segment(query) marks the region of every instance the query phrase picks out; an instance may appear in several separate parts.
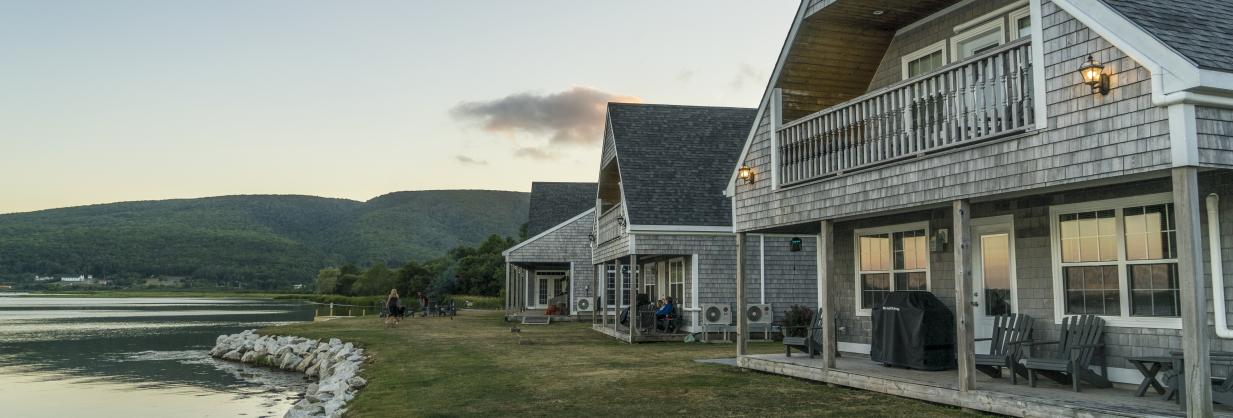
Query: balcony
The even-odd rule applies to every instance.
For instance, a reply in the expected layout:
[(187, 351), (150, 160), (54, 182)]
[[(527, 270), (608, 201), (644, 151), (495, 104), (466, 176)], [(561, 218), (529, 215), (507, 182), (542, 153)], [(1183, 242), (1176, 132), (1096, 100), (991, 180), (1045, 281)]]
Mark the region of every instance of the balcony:
[(603, 244), (621, 237), (625, 227), (619, 224), (618, 219), (624, 217), (623, 203), (619, 203), (605, 210), (600, 216), (596, 225), (597, 231), (596, 235), (597, 239), (597, 244)]
[(836, 176), (1029, 130), (1034, 125), (1031, 42), (1025, 38), (936, 70), (863, 95), (783, 125), (776, 131), (779, 185), (791, 185)]

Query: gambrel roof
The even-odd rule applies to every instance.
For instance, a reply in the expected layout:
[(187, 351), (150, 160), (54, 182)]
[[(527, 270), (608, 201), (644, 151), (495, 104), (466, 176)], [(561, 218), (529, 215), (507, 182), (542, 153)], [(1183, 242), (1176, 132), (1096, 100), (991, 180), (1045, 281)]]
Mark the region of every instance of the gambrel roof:
[(597, 191), (597, 183), (551, 182), (532, 182), (527, 231), (529, 237), (535, 236), (576, 216), (583, 211), (594, 208)]
[(742, 108), (610, 103), (608, 107), (609, 125), (613, 135), (623, 195), (630, 226), (731, 226), (731, 202), (723, 194), (729, 171), (737, 159), (749, 128), (753, 123), (756, 109)]
[(1194, 63), (1201, 68), (1233, 72), (1233, 2), (1205, 0), (1101, 0), (1114, 10)]

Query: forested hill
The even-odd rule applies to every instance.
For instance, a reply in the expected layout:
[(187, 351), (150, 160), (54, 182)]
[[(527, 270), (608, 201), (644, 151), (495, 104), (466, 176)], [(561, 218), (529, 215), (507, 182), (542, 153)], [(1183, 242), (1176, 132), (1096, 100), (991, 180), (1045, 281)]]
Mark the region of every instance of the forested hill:
[(125, 276), (172, 275), (210, 281), (241, 281), (252, 287), (268, 287), (290, 282), (308, 283), (321, 267), (350, 263), (363, 265), (381, 261), (393, 265), (439, 257), (455, 246), (478, 244), (491, 234), (516, 237), (527, 218), (528, 194), (519, 192), (471, 190), (394, 192), (365, 202), (297, 195), (247, 195), (106, 204), (0, 215), (0, 280), (21, 280), (34, 274), (93, 274), (97, 276)]

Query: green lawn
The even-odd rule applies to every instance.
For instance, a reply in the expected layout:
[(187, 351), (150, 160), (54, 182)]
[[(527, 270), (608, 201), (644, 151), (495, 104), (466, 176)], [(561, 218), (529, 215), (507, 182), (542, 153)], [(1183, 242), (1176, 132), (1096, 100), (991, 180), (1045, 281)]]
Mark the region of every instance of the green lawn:
[[(727, 366), (695, 363), (694, 359), (732, 357), (734, 348), (731, 344), (661, 343), (626, 345), (589, 330), (589, 324), (562, 323), (545, 326), (521, 325), (523, 345), (502, 319), (501, 311), (464, 311), (456, 318), (414, 318), (390, 330), (372, 317), (268, 328), (262, 332), (298, 335), (313, 338), (337, 338), (363, 345), (372, 356), (363, 373), (370, 383), (350, 405), (350, 417), (451, 416), (659, 416), (685, 414), (692, 416), (902, 416), (921, 417), (965, 415), (958, 409), (864, 391), (830, 387), (796, 379), (735, 369)], [(751, 352), (776, 352), (783, 347), (772, 343), (753, 343)]]

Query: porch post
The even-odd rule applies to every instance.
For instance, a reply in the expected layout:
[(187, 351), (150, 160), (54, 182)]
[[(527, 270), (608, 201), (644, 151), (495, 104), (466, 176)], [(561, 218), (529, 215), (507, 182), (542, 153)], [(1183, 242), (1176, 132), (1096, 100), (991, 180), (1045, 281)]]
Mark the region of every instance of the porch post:
[(822, 349), (823, 369), (828, 370), (836, 367), (837, 343), (835, 329), (835, 314), (829, 288), (829, 284), (833, 268), (833, 249), (834, 245), (833, 228), (833, 220), (822, 220), (820, 224), (820, 230), (816, 240), (817, 274), (818, 310), (816, 314), (820, 316), (820, 323), (822, 330)]
[(746, 298), (746, 232), (737, 232), (736, 237), (736, 304), (735, 313), (737, 317), (736, 324), (737, 328), (736, 337), (736, 354), (738, 358), (747, 354), (747, 319), (745, 315), (746, 307), (747, 303)]
[(597, 322), (598, 310), (602, 308), (602, 304), (598, 296), (599, 294), (599, 278), (600, 274), (603, 270), (602, 266), (597, 268), (596, 265), (592, 264), (593, 284), (591, 289), (592, 307), (592, 326)]
[(601, 293), (604, 297), (603, 304), (603, 308), (604, 310), (601, 316), (602, 320), (602, 325), (606, 328), (608, 325), (608, 316), (607, 305), (615, 302), (608, 300), (606, 291), (607, 279), (608, 263), (604, 262), (602, 265), (603, 278), (602, 281), (605, 287)]
[(619, 328), (619, 320), (620, 308), (624, 303), (624, 298), (627, 296), (621, 291), (620, 286), (623, 280), (621, 261), (619, 257), (613, 261), (614, 265), (614, 295), (613, 328), (615, 330)]
[(974, 389), (975, 360), (974, 355), (974, 316), (972, 299), (973, 289), (972, 256), (970, 202), (966, 199), (953, 201), (954, 237), (953, 241), (956, 301), (956, 339), (958, 358), (960, 391), (965, 392)]
[(505, 265), (505, 310), (507, 317), (511, 312), (511, 305), (510, 299), (512, 296), (511, 275), (511, 267), (510, 263), (506, 262)]
[(631, 342), (634, 343), (634, 337), (638, 334), (637, 329), (638, 323), (637, 300), (638, 284), (637, 280), (638, 276), (638, 267), (636, 255), (630, 254), (629, 279), (630, 286), (629, 297), (629, 319)]
[(1185, 401), (1187, 417), (1211, 417), (1213, 412), (1209, 360), (1209, 341), (1207, 337), (1205, 274), (1202, 265), (1203, 259), (1200, 220), (1200, 197), (1198, 191), (1198, 169), (1194, 167), (1177, 167), (1172, 169), (1172, 191), (1175, 210), (1178, 249), (1177, 260), (1181, 305), (1182, 331), (1182, 344), (1184, 360), (1184, 375)]

